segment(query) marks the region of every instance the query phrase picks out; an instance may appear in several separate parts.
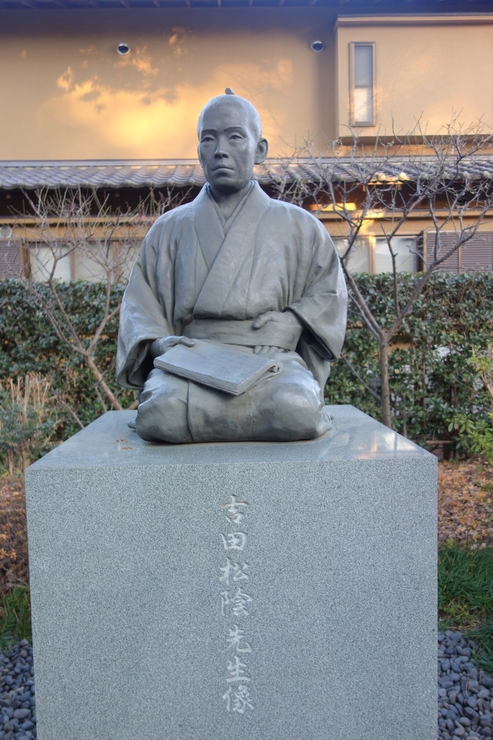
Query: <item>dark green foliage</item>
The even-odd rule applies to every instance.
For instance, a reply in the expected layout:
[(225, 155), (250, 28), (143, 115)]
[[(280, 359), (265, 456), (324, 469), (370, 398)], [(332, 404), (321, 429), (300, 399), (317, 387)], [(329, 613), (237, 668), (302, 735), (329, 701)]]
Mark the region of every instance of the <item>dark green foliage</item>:
[(472, 367), (478, 375), (489, 396), (490, 406), (489, 412), (483, 407), (472, 416), (458, 411), (449, 425), (449, 430), (457, 430), (465, 449), (486, 459), (493, 466), (493, 336), (491, 342), (485, 350), (474, 348), (471, 356), (468, 360), (468, 365)]
[[(450, 419), (458, 412), (477, 416), (487, 414), (489, 407), (489, 396), (468, 361), (474, 346), (485, 349), (493, 336), (493, 275), (487, 272), (472, 274), (435, 273), (405, 322), (403, 332), (397, 337), (390, 355), (389, 368), (394, 429), (422, 444), (428, 439), (452, 439), (454, 444), (461, 445), (457, 433), (448, 431)], [(378, 346), (353, 304), (350, 309), (348, 328), (343, 353), (372, 390), (379, 392)], [(354, 375), (341, 357), (333, 366), (327, 389), (327, 398), (329, 403), (351, 403), (376, 418), (381, 418), (379, 403)], [(391, 324), (394, 311), (392, 276), (388, 274), (358, 276), (357, 283), (378, 321), (387, 326)], [(399, 278), (399, 303), (404, 306), (419, 276), (414, 274), (401, 274)]]
[(51, 447), (50, 441), (54, 434), (56, 426), (56, 419), (51, 415), (40, 415), (34, 407), (30, 405), (25, 406), (12, 400), (11, 394), (0, 386), (0, 413), (1, 417), (0, 438), (0, 474), (4, 472), (5, 466), (12, 475), (15, 469), (21, 469), (47, 452)]
[[(82, 357), (58, 339), (51, 323), (23, 284), (15, 280), (2, 280), (0, 284), (0, 380), (36, 372), (53, 376), (53, 392), (61, 394), (83, 424), (91, 422), (105, 411), (100, 395), (96, 392), (94, 379), (85, 365)], [(80, 335), (88, 340), (97, 327), (103, 314), (105, 298), (105, 286), (97, 283), (76, 281), (59, 285), (58, 289), (66, 310)], [(108, 383), (117, 393), (123, 406), (129, 406), (135, 399), (135, 394), (119, 388), (114, 379), (118, 317), (109, 324), (97, 347), (96, 360)], [(77, 423), (68, 410), (60, 413), (64, 421), (57, 427), (59, 438), (64, 439), (79, 430)], [(112, 289), (112, 307), (119, 304), (125, 287), (116, 284)], [(45, 290), (48, 296), (48, 286), (38, 286), (38, 290)]]
[[(474, 370), (467, 362), (473, 347), (485, 348), (493, 335), (493, 275), (484, 273), (458, 275), (435, 273), (406, 321), (390, 355), (390, 381), (395, 428), (420, 443), (432, 438), (451, 439), (454, 444), (461, 443), (455, 431), (448, 432), (449, 420), (458, 412), (477, 416), (487, 412), (489, 405), (487, 395)], [(95, 388), (93, 379), (80, 357), (59, 341), (51, 325), (22, 284), (17, 281), (0, 281), (0, 380), (34, 371), (55, 375), (54, 390), (66, 393), (76, 414), (85, 425), (105, 411)], [(350, 309), (348, 331), (343, 353), (369, 387), (377, 394), (380, 387), (377, 344), (353, 304)], [(72, 282), (59, 287), (69, 314), (83, 335), (89, 337), (103, 315), (104, 285), (84, 282)], [(379, 402), (351, 371), (343, 359), (339, 359), (333, 366), (327, 389), (328, 403), (350, 403), (376, 418), (380, 418)], [(389, 325), (395, 312), (391, 275), (359, 275), (356, 282), (379, 321)], [(129, 406), (136, 395), (118, 388), (113, 380), (118, 321), (117, 317), (110, 324), (97, 349), (98, 364), (104, 371), (105, 379), (118, 394), (122, 406)], [(420, 276), (402, 273), (399, 277), (399, 301), (403, 306)], [(64, 438), (78, 429), (68, 412), (58, 431)], [(117, 285), (112, 288), (113, 306), (121, 300), (123, 286)]]

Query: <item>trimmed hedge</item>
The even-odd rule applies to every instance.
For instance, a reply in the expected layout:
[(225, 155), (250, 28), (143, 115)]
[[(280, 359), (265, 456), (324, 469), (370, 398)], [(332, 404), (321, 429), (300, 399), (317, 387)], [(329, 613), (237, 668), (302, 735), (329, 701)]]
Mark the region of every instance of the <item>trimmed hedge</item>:
[[(421, 444), (430, 439), (449, 439), (448, 424), (455, 412), (478, 416), (487, 414), (490, 405), (487, 393), (467, 361), (474, 346), (484, 350), (493, 339), (493, 273), (456, 274), (436, 272), (404, 323), (402, 333), (395, 339), (389, 362), (390, 385), (395, 429)], [(368, 385), (379, 392), (378, 345), (353, 305), (349, 313), (348, 331), (343, 352)], [(327, 388), (328, 401), (336, 403), (351, 403), (375, 418), (381, 419), (378, 403), (349, 370), (347, 364), (341, 358), (334, 364)], [(393, 287), (391, 274), (358, 275), (357, 283), (378, 321), (390, 326), (393, 315)], [(414, 273), (400, 275), (399, 302), (404, 305), (419, 277)], [(456, 438), (451, 440), (455, 445), (460, 442)]]
[[(489, 406), (486, 392), (466, 362), (474, 346), (484, 349), (493, 338), (493, 275), (489, 273), (464, 274), (436, 273), (419, 299), (395, 343), (390, 358), (390, 382), (396, 429), (421, 444), (430, 439), (449, 439), (448, 423), (455, 412), (484, 415)], [(53, 390), (68, 392), (72, 407), (83, 423), (89, 423), (104, 411), (90, 374), (79, 357), (59, 341), (51, 325), (22, 283), (14, 280), (0, 281), (0, 380), (34, 371), (53, 375)], [(379, 390), (378, 345), (353, 306), (349, 313), (348, 331), (343, 354), (358, 371), (365, 383), (377, 394)], [(60, 290), (67, 309), (83, 335), (90, 336), (102, 313), (104, 300), (103, 285), (78, 281), (60, 285)], [(328, 403), (350, 403), (376, 418), (380, 418), (379, 403), (353, 374), (344, 359), (339, 359), (333, 366), (326, 392)], [(379, 321), (390, 323), (393, 312), (393, 288), (390, 274), (358, 276), (358, 284)], [(123, 407), (135, 401), (135, 394), (118, 388), (113, 380), (118, 320), (113, 320), (99, 345), (97, 358), (108, 382), (117, 392)], [(405, 302), (419, 276), (404, 273), (400, 278), (400, 301)], [(68, 414), (59, 430), (61, 437), (66, 437), (78, 429)], [(121, 299), (124, 287), (116, 284), (112, 291), (112, 303), (116, 306)]]
[[(19, 280), (1, 280), (0, 285), (0, 380), (34, 372), (49, 375), (53, 378), (53, 391), (63, 395), (83, 424), (88, 424), (105, 411), (95, 388), (95, 381), (79, 355), (58, 339), (52, 325), (25, 286)], [(66, 309), (81, 336), (90, 337), (97, 327), (104, 311), (105, 295), (104, 285), (80, 281), (59, 284), (59, 293)], [(107, 382), (117, 392), (121, 406), (128, 406), (135, 400), (136, 394), (118, 387), (114, 380), (118, 319), (114, 319), (109, 325), (97, 348), (96, 360)], [(80, 429), (68, 412), (61, 411), (62, 423), (58, 428), (59, 437), (63, 440)], [(125, 286), (117, 285), (112, 288), (111, 305), (116, 308), (122, 297)], [(48, 286), (37, 286), (38, 290), (48, 291)]]

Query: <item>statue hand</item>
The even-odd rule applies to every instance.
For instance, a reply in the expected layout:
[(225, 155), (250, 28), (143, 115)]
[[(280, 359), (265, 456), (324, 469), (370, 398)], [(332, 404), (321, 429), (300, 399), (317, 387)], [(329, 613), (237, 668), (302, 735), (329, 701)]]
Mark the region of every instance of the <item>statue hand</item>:
[(293, 312), (288, 309), (285, 312), (269, 311), (263, 314), (253, 321), (252, 326), (253, 329), (259, 329), (264, 326), (267, 322), (272, 321), (279, 323), (288, 324), (292, 326), (301, 326), (301, 323)]
[(182, 344), (189, 347), (193, 347), (195, 344), (194, 340), (184, 336), (176, 336), (172, 335), (170, 336), (164, 337), (157, 339), (151, 344), (150, 351), (152, 357), (154, 358), (163, 354), (173, 347), (179, 344)]

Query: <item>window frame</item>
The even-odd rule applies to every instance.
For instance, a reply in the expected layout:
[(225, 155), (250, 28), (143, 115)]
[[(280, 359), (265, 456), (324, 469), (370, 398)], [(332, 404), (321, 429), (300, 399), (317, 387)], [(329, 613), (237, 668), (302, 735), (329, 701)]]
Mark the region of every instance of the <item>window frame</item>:
[[(359, 245), (355, 244), (353, 248), (358, 246), (367, 249), (368, 270), (358, 271), (354, 271), (348, 262), (348, 268), (351, 273), (358, 274), (365, 273), (373, 275), (387, 273), (390, 271), (382, 270), (377, 271), (377, 243), (383, 243), (386, 241), (384, 236), (372, 234), (365, 234), (358, 237)], [(419, 266), (418, 245), (419, 235), (415, 234), (395, 235), (394, 240), (404, 240), (413, 242), (413, 251), (409, 253), (412, 254), (413, 264), (412, 270), (402, 269), (399, 265), (396, 273), (409, 272), (415, 273), (419, 271)], [(341, 251), (338, 247), (338, 242), (343, 242), (348, 238), (341, 236), (333, 237), (337, 252), (341, 257)]]
[[(351, 126), (366, 127), (374, 127), (376, 124), (376, 97), (375, 93), (376, 85), (376, 42), (365, 41), (349, 42), (349, 117)], [(371, 99), (372, 101), (372, 121), (357, 121), (355, 115), (355, 83), (354, 79), (355, 67), (355, 54), (354, 52), (356, 47), (371, 47), (372, 65)]]
[[(59, 252), (58, 259), (62, 262), (65, 275), (56, 275), (55, 279), (65, 283), (80, 280), (90, 282), (108, 282), (112, 284), (127, 283), (133, 265), (137, 257), (142, 241), (140, 237), (127, 239), (120, 237), (112, 237), (108, 239), (90, 239), (87, 243), (88, 250), (77, 246), (72, 247), (64, 242), (63, 238), (51, 244), (34, 239), (22, 247), (26, 255), (26, 265), (25, 272), (33, 282), (45, 284), (48, 280), (51, 269), (47, 267), (52, 261), (51, 254), (55, 251)], [(102, 258), (103, 263), (106, 259), (111, 259), (111, 265), (108, 261), (108, 271), (103, 266), (99, 272), (97, 258), (92, 258), (90, 248), (97, 250), (98, 246), (105, 248), (111, 247), (111, 257)], [(46, 257), (41, 257), (42, 250), (46, 250)], [(86, 261), (84, 266), (84, 256)]]

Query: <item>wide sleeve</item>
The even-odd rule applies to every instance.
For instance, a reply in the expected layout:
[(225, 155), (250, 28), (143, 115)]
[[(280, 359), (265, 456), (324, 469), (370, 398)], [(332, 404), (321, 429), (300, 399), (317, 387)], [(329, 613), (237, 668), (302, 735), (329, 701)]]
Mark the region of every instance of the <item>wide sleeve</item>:
[(336, 359), (342, 348), (346, 329), (348, 300), (346, 284), (338, 255), (331, 238), (323, 226), (315, 218), (310, 216), (311, 235), (310, 244), (311, 257), (306, 284), (303, 294), (299, 299), (291, 303), (289, 307), (298, 317), (319, 346), (320, 353), (328, 359)]
[(173, 274), (171, 246), (165, 223), (160, 219), (151, 229), (144, 240), (130, 275), (129, 281), (122, 300), (116, 364), (117, 381), (125, 387), (133, 389), (142, 388), (152, 367), (152, 359), (149, 353), (150, 346), (154, 340), (172, 334), (172, 314), (163, 295), (168, 296), (171, 302), (173, 291), (172, 278)]
[(304, 328), (297, 350), (319, 382), (322, 391), (330, 371), (330, 362), (338, 357), (342, 349), (346, 329), (348, 296), (344, 276), (338, 255), (332, 240), (323, 225), (310, 214), (306, 214), (309, 218), (309, 225), (305, 222), (303, 229), (304, 233), (305, 247), (310, 250), (310, 263), (305, 288), (301, 297), (290, 304), (289, 309), (299, 318)]

